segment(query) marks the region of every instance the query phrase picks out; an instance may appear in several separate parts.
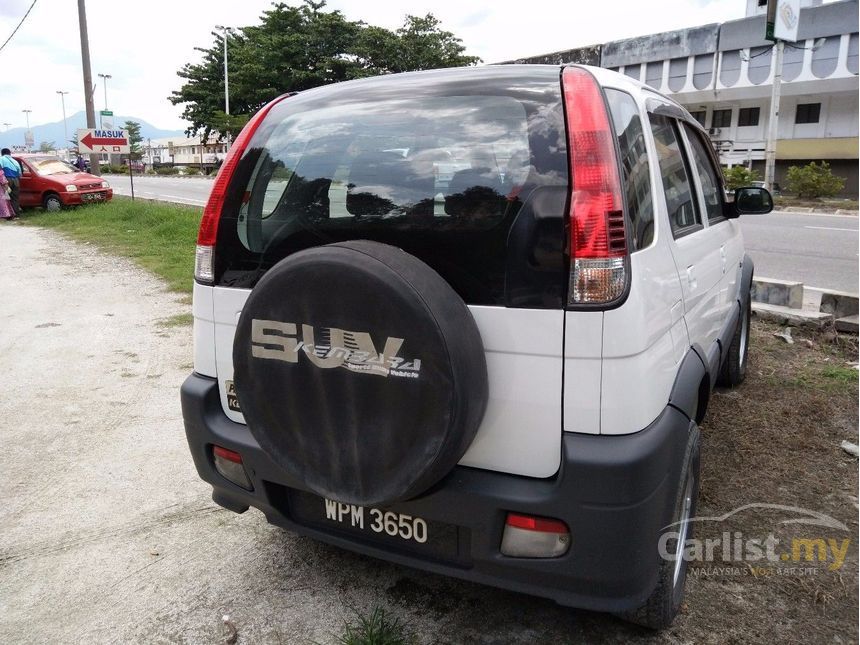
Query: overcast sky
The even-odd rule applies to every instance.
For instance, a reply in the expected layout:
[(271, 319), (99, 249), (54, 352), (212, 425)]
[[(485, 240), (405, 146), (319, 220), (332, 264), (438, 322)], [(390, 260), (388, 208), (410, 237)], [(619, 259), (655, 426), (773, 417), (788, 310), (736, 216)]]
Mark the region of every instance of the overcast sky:
[[(347, 18), (394, 29), (402, 23), (404, 15), (433, 13), (445, 28), (461, 38), (468, 54), (476, 55), (489, 63), (599, 43), (605, 41), (744, 17), (746, 0), (600, 0), (594, 3), (529, 0), (525, 4), (484, 0), (400, 0), (393, 2), (330, 0), (326, 8), (341, 10)], [(96, 111), (105, 108), (103, 87), (97, 73), (111, 74), (107, 87), (108, 108), (121, 115), (134, 115), (162, 128), (184, 128), (181, 106), (172, 106), (166, 97), (181, 84), (175, 72), (185, 63), (200, 60), (194, 46), (208, 46), (212, 43), (211, 30), (218, 24), (238, 27), (258, 23), (261, 12), (271, 6), (271, 0), (148, 0), (141, 2), (106, 0), (86, 0), (93, 76), (99, 83), (96, 93)], [(84, 108), (77, 2), (73, 0), (39, 0), (11, 42), (0, 53), (0, 128), (25, 126), (24, 108), (31, 109), (31, 125), (62, 120), (59, 90), (67, 91), (66, 110), (69, 115)], [(32, 0), (0, 0), (0, 44), (7, 38), (30, 6)]]

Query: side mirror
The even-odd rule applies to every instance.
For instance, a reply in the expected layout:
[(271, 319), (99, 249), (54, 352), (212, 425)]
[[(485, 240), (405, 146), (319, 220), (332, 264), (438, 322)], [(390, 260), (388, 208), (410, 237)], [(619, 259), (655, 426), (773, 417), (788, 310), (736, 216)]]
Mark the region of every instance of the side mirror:
[(759, 187), (744, 187), (736, 190), (734, 202), (727, 204), (728, 207), (726, 215), (729, 218), (736, 218), (743, 214), (765, 214), (770, 213), (773, 209), (773, 202), (771, 194), (767, 189)]

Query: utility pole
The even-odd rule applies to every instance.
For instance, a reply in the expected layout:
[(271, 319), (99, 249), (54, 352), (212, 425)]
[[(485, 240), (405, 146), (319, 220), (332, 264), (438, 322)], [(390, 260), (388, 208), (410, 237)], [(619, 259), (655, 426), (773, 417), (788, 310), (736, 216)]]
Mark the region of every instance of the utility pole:
[(64, 104), (64, 97), (68, 92), (59, 90), (55, 92), (60, 95), (62, 108), (64, 131), (64, 142), (63, 147), (68, 148), (68, 144), (69, 142), (67, 128), (66, 114)]
[(778, 39), (775, 46), (774, 67), (772, 91), (766, 146), (765, 163), (765, 173), (764, 182), (767, 189), (772, 191), (775, 178), (776, 145), (778, 134), (778, 127), (782, 70), (783, 62), (784, 40)]
[[(86, 17), (85, 0), (78, 0), (78, 6), (83, 74), (83, 79), (85, 94), (85, 100), (87, 120), (87, 128), (91, 129), (95, 128), (95, 114), (93, 97), (94, 87), (92, 80)], [(91, 164), (90, 172), (95, 175), (100, 176), (101, 174), (99, 160), (99, 156), (93, 153), (89, 155)]]
[(30, 109), (23, 109), (22, 112), (25, 113), (26, 123), (25, 143), (27, 148), (27, 152), (31, 152), (32, 143), (26, 138), (32, 136), (30, 129), (29, 118), (29, 114), (33, 111)]
[[(229, 98), (228, 56), (228, 51), (227, 47), (228, 43), (228, 34), (233, 30), (229, 27), (220, 25), (215, 28), (223, 31), (224, 64), (225, 105), (225, 114), (229, 117), (230, 113)], [(229, 146), (231, 137), (228, 129), (227, 136), (227, 141)], [(229, 119), (227, 119), (227, 125), (229, 125)]]

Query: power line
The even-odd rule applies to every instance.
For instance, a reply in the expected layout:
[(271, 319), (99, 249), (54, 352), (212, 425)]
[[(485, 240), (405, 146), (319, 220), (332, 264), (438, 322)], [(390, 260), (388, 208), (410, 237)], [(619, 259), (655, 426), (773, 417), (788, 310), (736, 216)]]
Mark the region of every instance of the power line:
[(11, 40), (29, 15), (31, 11), (36, 4), (37, 0), (33, 0), (33, 1), (29, 8), (21, 20), (11, 34), (1, 46), (0, 44), (0, 53)]

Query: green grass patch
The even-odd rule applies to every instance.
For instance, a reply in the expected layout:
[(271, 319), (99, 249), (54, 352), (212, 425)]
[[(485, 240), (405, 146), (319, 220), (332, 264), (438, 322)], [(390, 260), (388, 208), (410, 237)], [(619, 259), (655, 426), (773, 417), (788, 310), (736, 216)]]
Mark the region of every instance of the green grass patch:
[(415, 640), (400, 620), (386, 613), (382, 607), (375, 607), (369, 616), (357, 615), (355, 622), (345, 624), (343, 633), (335, 641), (341, 645), (407, 645)]
[(178, 314), (162, 320), (160, 323), (163, 327), (175, 327), (188, 326), (193, 323), (193, 313), (186, 313)]
[(22, 219), (26, 223), (52, 229), (78, 240), (93, 243), (105, 251), (132, 259), (138, 264), (163, 279), (171, 290), (183, 293), (192, 293), (196, 238), (202, 212), (201, 208), (117, 198), (108, 203), (93, 205), (52, 213), (39, 210), (28, 211)]
[(828, 366), (823, 369), (821, 373), (824, 378), (832, 380), (836, 383), (843, 385), (854, 386), (858, 385), (858, 370), (850, 367), (836, 366)]

